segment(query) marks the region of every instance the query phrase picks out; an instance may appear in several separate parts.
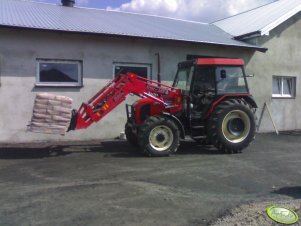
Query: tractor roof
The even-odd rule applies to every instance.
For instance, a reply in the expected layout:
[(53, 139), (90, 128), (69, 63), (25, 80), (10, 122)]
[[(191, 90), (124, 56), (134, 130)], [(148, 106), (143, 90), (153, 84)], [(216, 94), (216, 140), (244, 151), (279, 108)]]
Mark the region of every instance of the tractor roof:
[(240, 59), (228, 58), (199, 58), (195, 60), (195, 61), (197, 65), (232, 65), (243, 66), (244, 64), (244, 60)]

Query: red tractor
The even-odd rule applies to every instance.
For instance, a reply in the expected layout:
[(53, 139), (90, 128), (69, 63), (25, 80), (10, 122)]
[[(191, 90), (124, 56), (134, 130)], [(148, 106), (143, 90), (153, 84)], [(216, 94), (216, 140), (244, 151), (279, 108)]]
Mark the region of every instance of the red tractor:
[(69, 130), (88, 128), (92, 123), (97, 122), (124, 100), (129, 93), (142, 97), (132, 105), (126, 105), (127, 121), (125, 128), (125, 133), (129, 143), (138, 147), (150, 156), (167, 156), (176, 152), (181, 139), (188, 135), (197, 142), (211, 144), (225, 153), (237, 153), (249, 145), (254, 138), (255, 132), (255, 119), (254, 114), (257, 106), (249, 91), (244, 70), (244, 61), (240, 59), (216, 58), (201, 58), (178, 63), (178, 70), (173, 85), (169, 86), (150, 80), (141, 77), (132, 73), (120, 74), (86, 103), (83, 103), (78, 111), (74, 110)]

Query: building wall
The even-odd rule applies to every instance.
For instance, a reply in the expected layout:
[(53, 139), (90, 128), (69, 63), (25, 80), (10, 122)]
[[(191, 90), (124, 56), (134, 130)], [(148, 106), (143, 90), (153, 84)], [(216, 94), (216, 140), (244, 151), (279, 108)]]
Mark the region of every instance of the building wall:
[[(23, 142), (59, 140), (79, 140), (113, 138), (123, 131), (126, 119), (124, 102), (100, 122), (85, 130), (73, 131), (69, 133), (64, 137), (52, 135), (37, 134), (26, 132), (26, 127), (31, 117), (34, 98), (37, 92), (48, 92), (68, 96), (74, 99), (74, 108), (78, 108), (82, 102), (86, 101), (113, 77), (113, 62), (144, 63), (152, 64), (152, 75), (155, 80), (157, 73), (157, 60), (155, 53), (159, 52), (161, 57), (161, 72), (163, 80), (172, 80), (177, 68), (177, 63), (186, 59), (186, 54), (197, 55), (239, 57), (250, 58), (252, 51), (233, 47), (231, 48), (187, 43), (181, 42), (111, 37), (109, 36), (89, 35), (53, 32), (0, 28), (0, 80), (1, 84), (0, 91), (0, 142)], [(77, 60), (83, 60), (83, 88), (41, 88), (35, 87), (36, 69), (36, 62), (37, 58)], [(131, 104), (136, 98), (130, 97), (126, 101)]]
[[(266, 102), (270, 108), (276, 125), (279, 130), (290, 130), (301, 129), (301, 120), (300, 118), (301, 106), (301, 47), (300, 42), (301, 38), (301, 13), (299, 13), (270, 32), (269, 36), (264, 36), (250, 41), (260, 46), (270, 49), (264, 54), (257, 52), (249, 59), (247, 66), (247, 72), (256, 76), (248, 80), (252, 91), (259, 106), (257, 115), (260, 117), (264, 102)], [(296, 98), (292, 99), (280, 99), (272, 98), (272, 75), (281, 76), (294, 76), (297, 78), (296, 83)], [(263, 115), (260, 131), (265, 132), (274, 130), (272, 122), (266, 110)]]

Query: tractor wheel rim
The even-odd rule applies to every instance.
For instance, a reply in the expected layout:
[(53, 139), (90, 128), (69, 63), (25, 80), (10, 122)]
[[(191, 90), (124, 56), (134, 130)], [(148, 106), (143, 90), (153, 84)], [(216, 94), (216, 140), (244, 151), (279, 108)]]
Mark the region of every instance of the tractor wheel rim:
[(230, 112), (224, 117), (222, 124), (222, 132), (224, 136), (229, 142), (234, 143), (239, 143), (245, 140), (248, 136), (251, 129), (251, 124), (249, 116), (244, 111), (238, 110), (234, 110)]
[(152, 148), (158, 151), (164, 151), (168, 149), (172, 145), (174, 138), (172, 131), (169, 127), (162, 125), (158, 126), (157, 126), (151, 130), (149, 137), (149, 143)]

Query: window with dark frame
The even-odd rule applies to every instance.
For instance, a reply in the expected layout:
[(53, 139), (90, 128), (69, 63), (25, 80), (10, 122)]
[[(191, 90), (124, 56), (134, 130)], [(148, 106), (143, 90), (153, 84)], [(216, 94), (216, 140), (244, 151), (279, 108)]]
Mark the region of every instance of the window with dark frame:
[(51, 86), (78, 87), (82, 86), (82, 61), (72, 60), (53, 60), (37, 59), (37, 79), (36, 86)]
[(272, 92), (272, 97), (277, 98), (294, 98), (296, 95), (296, 77), (275, 76), (274, 77), (273, 75)]
[(142, 77), (147, 78), (151, 78), (151, 64), (144, 64), (126, 63), (114, 63), (113, 66), (113, 70), (114, 76), (121, 73), (121, 74), (125, 74), (128, 72), (134, 73)]

